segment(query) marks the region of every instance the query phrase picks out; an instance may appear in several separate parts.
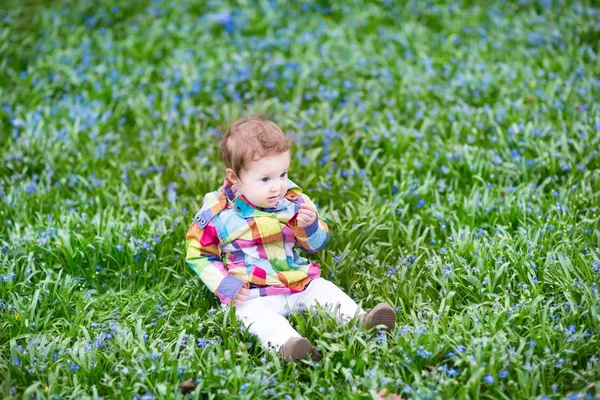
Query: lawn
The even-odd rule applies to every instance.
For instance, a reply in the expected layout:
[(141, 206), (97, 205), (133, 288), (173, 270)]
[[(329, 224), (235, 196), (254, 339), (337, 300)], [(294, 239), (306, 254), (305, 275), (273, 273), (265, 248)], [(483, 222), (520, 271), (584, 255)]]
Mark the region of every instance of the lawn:
[[(505, 2), (439, 1), (286, 1), (69, 0), (48, 2), (4, 2), (0, 10), (0, 397), (7, 399), (183, 398), (178, 383), (195, 379), (194, 398), (375, 399), (396, 394), (406, 398), (598, 398), (600, 394), (600, 9), (595, 1), (526, 0)], [(322, 266), (322, 273), (367, 308), (385, 300), (398, 309), (398, 324), (388, 336), (360, 329), (356, 320), (342, 327), (329, 312), (294, 311), (288, 318), (324, 355), (322, 362), (286, 364), (260, 347), (185, 263), (185, 235), (205, 193), (218, 189), (225, 175), (218, 153), (220, 135), (233, 118), (264, 112), (295, 138), (290, 176), (316, 202), (333, 235), (325, 249), (311, 258)]]

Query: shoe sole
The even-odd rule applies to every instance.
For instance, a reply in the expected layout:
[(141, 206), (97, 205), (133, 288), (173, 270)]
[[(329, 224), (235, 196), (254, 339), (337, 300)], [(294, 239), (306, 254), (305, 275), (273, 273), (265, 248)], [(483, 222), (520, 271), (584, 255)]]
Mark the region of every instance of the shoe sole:
[(289, 362), (292, 361), (296, 361), (305, 359), (313, 350), (313, 347), (309, 340), (305, 338), (300, 338), (302, 339), (298, 340), (290, 350), (290, 353), (285, 355), (285, 360)]
[(367, 323), (367, 327), (370, 329), (379, 325), (384, 325), (386, 330), (389, 331), (395, 326), (396, 318), (396, 312), (392, 307), (387, 304), (378, 304), (371, 312), (371, 317)]

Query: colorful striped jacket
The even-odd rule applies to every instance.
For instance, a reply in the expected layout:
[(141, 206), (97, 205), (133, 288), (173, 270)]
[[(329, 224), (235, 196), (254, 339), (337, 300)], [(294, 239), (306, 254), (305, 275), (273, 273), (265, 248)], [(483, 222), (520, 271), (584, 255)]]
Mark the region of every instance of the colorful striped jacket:
[(186, 261), (209, 289), (218, 296), (221, 302), (229, 304), (243, 286), (250, 288), (254, 295), (249, 297), (296, 293), (302, 291), (310, 281), (320, 276), (320, 266), (299, 255), (299, 247), (309, 253), (315, 253), (323, 248), (329, 239), (329, 231), (325, 221), (318, 217), (310, 226), (303, 228), (295, 226), (296, 217), (302, 203), (307, 203), (316, 209), (315, 205), (294, 182), (288, 179), (288, 190), (284, 198), (280, 199), (273, 208), (263, 209), (255, 206), (242, 195), (235, 197), (230, 181), (226, 178), (222, 187), (215, 191), (205, 195), (200, 210), (195, 216), (186, 236), (187, 250)]

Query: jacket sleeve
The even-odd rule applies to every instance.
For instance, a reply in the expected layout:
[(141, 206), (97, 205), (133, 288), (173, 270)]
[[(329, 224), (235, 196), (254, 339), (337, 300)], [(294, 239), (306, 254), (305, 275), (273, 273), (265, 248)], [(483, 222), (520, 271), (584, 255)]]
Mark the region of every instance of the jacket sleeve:
[[(309, 254), (313, 254), (323, 249), (328, 241), (330, 236), (328, 227), (324, 219), (319, 218), (318, 211), (317, 212), (317, 217), (313, 223), (304, 228), (296, 226), (298, 213), (295, 214), (289, 221), (289, 226), (293, 232), (299, 245)], [(315, 205), (306, 194), (300, 193), (301, 198), (303, 202), (308, 204), (317, 210)]]
[(221, 257), (221, 252), (220, 241), (212, 221), (202, 229), (196, 223), (192, 223), (186, 235), (186, 262), (212, 292), (215, 293), (222, 303), (230, 304), (239, 291), (246, 283), (231, 275), (224, 267)]

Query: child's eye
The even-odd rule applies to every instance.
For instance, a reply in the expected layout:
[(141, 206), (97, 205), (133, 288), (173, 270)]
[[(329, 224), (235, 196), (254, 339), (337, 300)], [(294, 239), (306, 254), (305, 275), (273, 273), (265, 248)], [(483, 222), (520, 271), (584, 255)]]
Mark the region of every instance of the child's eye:
[(285, 172), (281, 174), (280, 177), (280, 178), (284, 178), (287, 174), (287, 172)]
[(265, 183), (269, 181), (269, 178), (267, 177), (265, 177), (261, 179), (263, 183), (264, 181)]

